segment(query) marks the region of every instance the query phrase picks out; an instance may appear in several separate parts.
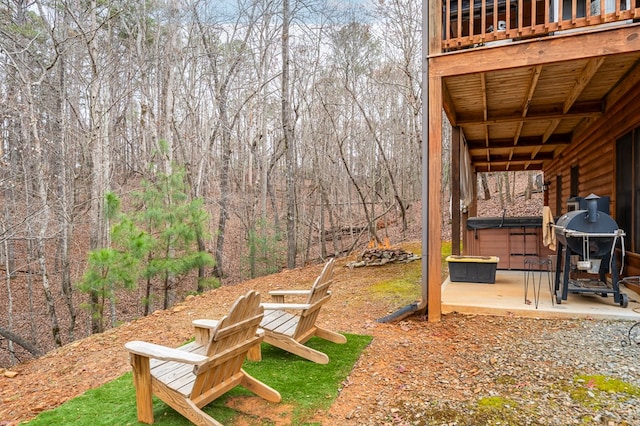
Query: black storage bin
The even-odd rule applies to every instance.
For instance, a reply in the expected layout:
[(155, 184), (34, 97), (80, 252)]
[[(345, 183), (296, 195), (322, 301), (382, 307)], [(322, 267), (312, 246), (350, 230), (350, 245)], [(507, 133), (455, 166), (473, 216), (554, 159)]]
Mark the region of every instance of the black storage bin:
[(495, 283), (495, 278), (497, 266), (499, 258), (495, 256), (463, 256), (451, 255), (446, 258), (449, 266), (450, 281), (455, 282), (492, 283), (491, 284)]

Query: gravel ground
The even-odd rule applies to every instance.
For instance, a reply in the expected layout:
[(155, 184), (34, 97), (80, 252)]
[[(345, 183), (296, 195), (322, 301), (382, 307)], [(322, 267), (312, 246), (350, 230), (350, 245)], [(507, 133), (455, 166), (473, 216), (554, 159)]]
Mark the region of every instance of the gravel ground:
[[(638, 360), (640, 345), (626, 341), (629, 330), (634, 323), (626, 321), (576, 320), (569, 321), (450, 315), (437, 325), (408, 320), (395, 326), (399, 331), (394, 343), (381, 350), (389, 368), (381, 371), (366, 353), (330, 414), (335, 413), (333, 419), (343, 424), (372, 425), (537, 425), (640, 425), (640, 378)], [(374, 371), (371, 381), (377, 384), (366, 389), (356, 383), (364, 379), (370, 366)], [(350, 397), (350, 387), (355, 387), (360, 399)], [(340, 420), (343, 405), (353, 408)], [(374, 341), (373, 346), (384, 343)]]

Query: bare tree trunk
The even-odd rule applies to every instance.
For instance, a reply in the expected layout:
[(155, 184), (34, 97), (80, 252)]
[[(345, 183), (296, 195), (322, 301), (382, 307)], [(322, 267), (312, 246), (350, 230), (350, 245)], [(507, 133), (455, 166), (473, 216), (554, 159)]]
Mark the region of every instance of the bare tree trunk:
[(527, 185), (525, 191), (525, 198), (526, 200), (530, 200), (532, 196), (533, 188), (533, 180), (534, 176), (532, 171), (528, 171), (527, 174)]
[(152, 282), (150, 278), (147, 278), (145, 285), (145, 295), (143, 301), (144, 304), (143, 313), (144, 316), (148, 316), (151, 310), (152, 301), (151, 298), (152, 286)]
[(499, 199), (501, 208), (505, 209), (505, 196), (503, 191), (504, 187), (504, 174), (502, 173), (498, 173), (496, 177), (497, 191), (499, 195)]
[(38, 348), (10, 330), (0, 327), (0, 335), (9, 340), (10, 342), (14, 342), (22, 347), (31, 353), (32, 355), (37, 356), (41, 355), (42, 353)]
[[(243, 51), (239, 51), (231, 60), (224, 71), (219, 68), (224, 62), (218, 48), (213, 45), (213, 38), (208, 35), (204, 25), (200, 22), (198, 12), (194, 9), (193, 14), (199, 29), (199, 35), (209, 60), (213, 82), (213, 90), (217, 99), (218, 121), (208, 140), (211, 148), (215, 145), (217, 136), (221, 136), (221, 157), (218, 176), (220, 197), (218, 204), (219, 212), (216, 241), (214, 253), (215, 263), (213, 275), (221, 279), (225, 276), (223, 259), (227, 222), (229, 218), (231, 179), (230, 175), (232, 151), (231, 121), (229, 117), (229, 92), (232, 79), (236, 77)], [(251, 26), (244, 35), (245, 40), (251, 33)]]
[(482, 172), (484, 173), (480, 173), (481, 182), (481, 186), (482, 186), (484, 196), (484, 200), (488, 200), (491, 198), (491, 194), (488, 183), (487, 172)]
[(224, 277), (223, 258), (227, 222), (229, 218), (229, 205), (230, 175), (229, 177), (232, 150), (231, 147), (231, 137), (227, 112), (227, 108), (226, 87), (220, 87), (218, 91), (218, 110), (222, 131), (222, 155), (219, 176), (220, 199), (219, 202), (219, 214), (215, 252), (215, 260), (214, 275), (220, 279)]
[(29, 116), (32, 139), (34, 146), (35, 162), (34, 166), (35, 172), (35, 177), (41, 209), (38, 216), (38, 221), (39, 229), (36, 237), (37, 251), (37, 258), (40, 269), (40, 274), (51, 325), (51, 330), (54, 340), (55, 346), (62, 346), (62, 339), (60, 335), (60, 328), (55, 306), (54, 298), (50, 286), (46, 254), (47, 252), (46, 248), (47, 232), (49, 225), (49, 217), (50, 215), (47, 194), (47, 184), (45, 180), (45, 173), (43, 167), (45, 160), (42, 155), (43, 151), (37, 123), (37, 120), (33, 102), (34, 98), (31, 91), (31, 84), (25, 84), (26, 97), (29, 104)]
[[(7, 290), (7, 324), (9, 333), (13, 327), (13, 298), (11, 280), (11, 266), (9, 261), (10, 257), (8, 255), (9, 249), (8, 238), (4, 238), (2, 246), (4, 254), (5, 279)], [(16, 363), (15, 353), (13, 345), (13, 340), (9, 339), (8, 342), (8, 347), (11, 365)], [(2, 221), (1, 235), (7, 235), (7, 229)]]
[[(310, 256), (310, 251), (312, 243), (313, 230), (314, 226), (313, 225), (315, 217), (316, 208), (318, 203), (318, 194), (316, 191), (314, 198), (311, 202), (311, 210), (308, 215), (307, 221), (308, 225), (308, 229), (306, 241), (305, 256), (304, 254), (303, 265), (309, 260)], [(322, 207), (321, 209), (322, 213)]]
[(320, 198), (320, 209), (319, 226), (319, 230), (318, 234), (320, 246), (320, 255), (322, 259), (326, 258), (327, 254), (326, 242), (325, 229), (325, 196), (324, 192), (322, 188), (320, 188), (321, 197)]
[(395, 181), (395, 178), (381, 142), (379, 138), (372, 122), (367, 115), (365, 110), (358, 100), (355, 94), (347, 87), (352, 97), (364, 118), (371, 136), (375, 141), (377, 145), (379, 153), (388, 176), (393, 192), (393, 196), (401, 215), (402, 225), (402, 230), (407, 231), (406, 209), (404, 204), (400, 197), (397, 185)]
[(289, 0), (283, 0), (282, 52), (282, 75), (281, 80), (282, 100), (282, 124), (286, 153), (286, 188), (287, 210), (287, 269), (294, 269), (296, 265), (297, 239), (296, 233), (295, 188), (294, 180), (295, 168), (295, 143), (291, 117), (292, 113), (290, 104), (289, 93), (289, 19)]
[[(57, 202), (58, 206), (56, 210), (60, 232), (58, 240), (58, 248), (60, 255), (61, 284), (62, 290), (69, 315), (69, 324), (67, 330), (69, 341), (75, 341), (74, 333), (77, 315), (73, 297), (73, 288), (71, 280), (69, 242), (71, 238), (73, 221), (73, 204), (74, 206), (71, 172), (65, 163), (67, 159), (72, 157), (66, 130), (63, 128), (67, 111), (65, 99), (66, 95), (66, 58), (63, 53), (58, 60), (58, 94), (56, 107), (58, 115), (54, 131), (58, 136), (60, 150), (57, 154), (55, 163), (57, 182)], [(66, 35), (68, 24), (68, 12), (66, 8), (62, 13), (64, 14), (61, 32)]]

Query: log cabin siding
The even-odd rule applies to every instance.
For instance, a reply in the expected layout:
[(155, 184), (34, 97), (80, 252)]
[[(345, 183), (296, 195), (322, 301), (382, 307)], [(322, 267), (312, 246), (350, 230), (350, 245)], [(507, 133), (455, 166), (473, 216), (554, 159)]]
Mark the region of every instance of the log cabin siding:
[[(560, 215), (566, 211), (566, 201), (569, 197), (571, 167), (579, 165), (579, 196), (585, 196), (594, 193), (598, 195), (611, 197), (610, 211), (615, 220), (616, 202), (615, 163), (616, 140), (636, 127), (640, 126), (640, 84), (635, 84), (622, 96), (614, 103), (609, 104), (604, 114), (592, 123), (587, 125), (575, 137), (571, 145), (567, 148), (544, 168), (545, 180), (551, 183), (548, 196), (548, 200), (555, 200), (557, 188), (555, 186), (556, 176), (562, 175), (562, 183), (561, 196), (564, 201), (563, 207), (565, 211), (556, 212), (555, 203), (549, 203), (554, 215)], [(624, 276), (640, 275), (640, 253), (628, 253), (625, 259)]]

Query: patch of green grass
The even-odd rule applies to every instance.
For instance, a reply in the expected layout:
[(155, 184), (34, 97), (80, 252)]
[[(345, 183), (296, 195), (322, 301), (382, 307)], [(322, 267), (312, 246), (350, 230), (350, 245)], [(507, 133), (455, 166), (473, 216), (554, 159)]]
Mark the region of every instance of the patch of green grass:
[(479, 422), (475, 424), (495, 425), (506, 424), (513, 425), (518, 424), (518, 412), (521, 407), (517, 402), (508, 398), (497, 396), (490, 396), (492, 397), (481, 398), (477, 403), (478, 409), (473, 420)]
[(446, 269), (448, 267), (448, 263), (445, 261), (446, 257), (452, 254), (452, 242), (450, 241), (441, 241), (441, 257), (442, 261), (443, 269)]
[(505, 407), (516, 408), (519, 404), (516, 402), (507, 398), (502, 397), (498, 396), (492, 396), (479, 399), (477, 403), (479, 409), (488, 410), (497, 410), (501, 409)]
[(403, 265), (401, 274), (399, 274), (390, 279), (379, 281), (372, 285), (370, 289), (373, 297), (387, 301), (392, 305), (403, 305), (415, 302), (421, 298), (421, 281), (422, 273), (420, 261), (413, 261)]
[(583, 384), (584, 387), (592, 389), (596, 389), (603, 392), (618, 393), (622, 393), (636, 397), (640, 396), (640, 387), (635, 386), (622, 380), (602, 375), (579, 375), (574, 378), (574, 383)]
[[(283, 403), (293, 406), (293, 425), (303, 425), (318, 410), (327, 409), (336, 398), (343, 382), (349, 374), (362, 351), (372, 341), (370, 336), (346, 334), (347, 344), (336, 344), (317, 338), (312, 338), (307, 344), (311, 347), (327, 354), (330, 359), (329, 365), (316, 364), (266, 344), (262, 345), (262, 362), (245, 362), (244, 368), (247, 372), (280, 392)], [(139, 425), (137, 419), (134, 388), (130, 372), (121, 377), (98, 388), (88, 391), (82, 395), (67, 402), (56, 409), (42, 413), (27, 425), (33, 426), (58, 425), (94, 426)], [(237, 413), (232, 409), (225, 406), (225, 401), (234, 397), (253, 394), (241, 387), (236, 387), (204, 408), (204, 411), (223, 424), (232, 424)], [(190, 422), (155, 397), (153, 401), (155, 424), (176, 426), (181, 425), (190, 425)]]
[(636, 398), (640, 396), (640, 388), (618, 379), (602, 375), (577, 375), (574, 379), (572, 386), (569, 391), (572, 399), (582, 405), (589, 408), (598, 409), (605, 405), (607, 399), (606, 394), (616, 394), (620, 395), (619, 400), (624, 400), (630, 398)]
[[(419, 261), (414, 261), (404, 265), (401, 275), (397, 275), (392, 279), (384, 280), (377, 282), (370, 287), (372, 297), (387, 300), (391, 306), (403, 306), (418, 301), (422, 296), (422, 263)], [(442, 241), (441, 259), (442, 265), (442, 279), (444, 280), (449, 275), (448, 264), (445, 259), (451, 254), (452, 249), (452, 245), (450, 241)], [(403, 249), (419, 256), (423, 256), (420, 242), (402, 244)]]

